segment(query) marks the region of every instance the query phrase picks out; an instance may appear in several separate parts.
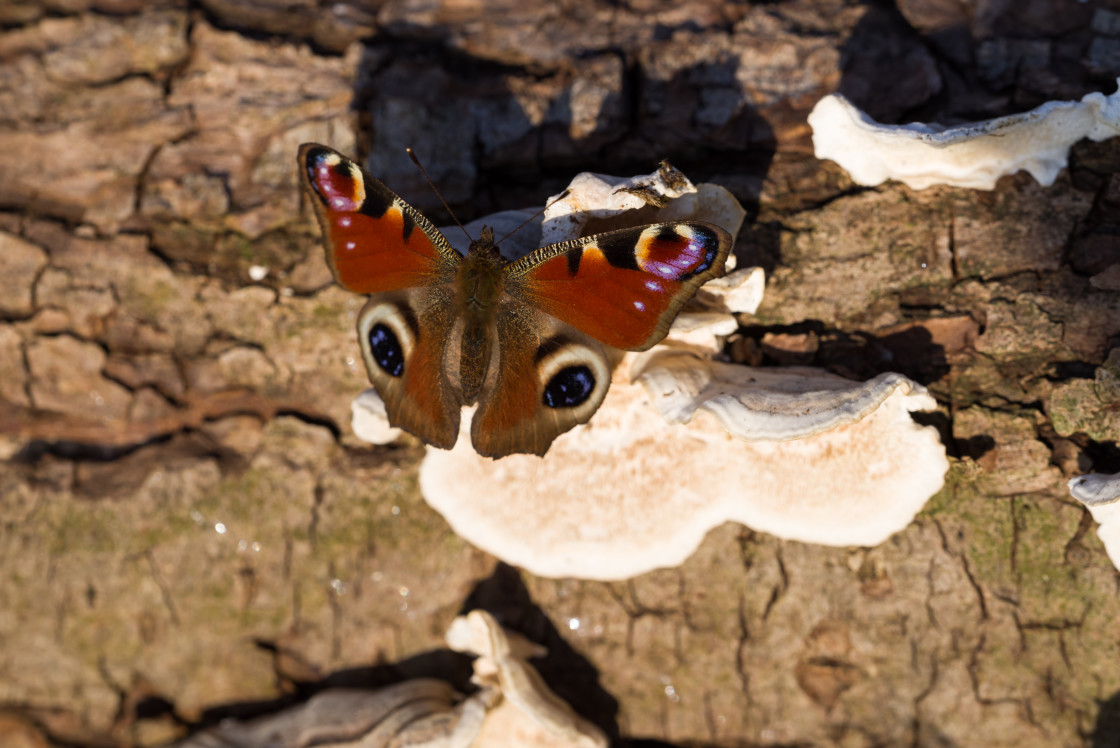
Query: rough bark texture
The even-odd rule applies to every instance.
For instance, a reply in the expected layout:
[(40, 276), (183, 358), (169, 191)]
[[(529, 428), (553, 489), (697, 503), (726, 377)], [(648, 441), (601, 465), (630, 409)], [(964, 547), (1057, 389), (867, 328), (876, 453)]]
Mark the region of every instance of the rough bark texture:
[[(0, 643), (0, 743), (5, 745), (154, 746), (227, 715), (263, 712), (332, 683), (371, 685), (436, 673), (466, 688), (464, 660), (443, 650), (442, 632), (461, 607), (485, 607), (550, 650), (540, 669), (553, 688), (622, 744), (878, 746), (1115, 746), (1120, 738), (1120, 578), (1063, 481), (1078, 472), (1120, 470), (1117, 360), (1101, 367), (1120, 334), (1120, 139), (1075, 147), (1071, 167), (1049, 188), (1013, 175), (992, 191), (853, 187), (835, 166), (812, 159), (804, 116), (821, 95), (838, 89), (879, 119), (952, 121), (997, 115), (1113, 87), (1120, 70), (1120, 3), (899, 0), (898, 4), (797, 0), (751, 5), (704, 0), (577, 0), (561, 3), (388, 0), (11, 0), (0, 4)], [(462, 219), (540, 202), (579, 169), (634, 174), (667, 157), (694, 179), (726, 184), (753, 210), (737, 249), (741, 261), (768, 269), (767, 301), (730, 350), (763, 363), (812, 363), (860, 378), (896, 369), (928, 385), (943, 407), (933, 416), (955, 461), (946, 486), (911, 527), (876, 549), (815, 548), (724, 525), (684, 566), (616, 584), (531, 578), (466, 545), (417, 496), (418, 447), (366, 448), (349, 435), (349, 400), (366, 385), (351, 327), (361, 300), (334, 288), (296, 185), (295, 146), (310, 139), (363, 155), (374, 172), (424, 210), (436, 203), (402, 150), (413, 145)]]

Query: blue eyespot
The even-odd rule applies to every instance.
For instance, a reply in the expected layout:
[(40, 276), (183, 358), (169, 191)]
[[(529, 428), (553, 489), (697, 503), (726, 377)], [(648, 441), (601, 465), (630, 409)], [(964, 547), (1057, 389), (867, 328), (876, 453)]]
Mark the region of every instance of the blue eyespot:
[(378, 323), (373, 326), (369, 332), (370, 349), (374, 360), (383, 371), (394, 377), (400, 377), (404, 370), (404, 354), (398, 339), (394, 332), (384, 324)]
[(595, 385), (595, 377), (587, 366), (579, 365), (565, 367), (550, 379), (544, 390), (543, 397), (543, 403), (550, 408), (575, 407), (586, 401), (593, 392)]

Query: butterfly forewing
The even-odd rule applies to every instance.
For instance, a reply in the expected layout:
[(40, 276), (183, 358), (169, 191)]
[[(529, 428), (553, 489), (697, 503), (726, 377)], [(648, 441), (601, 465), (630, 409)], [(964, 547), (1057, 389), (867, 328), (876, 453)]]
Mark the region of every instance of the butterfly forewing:
[(299, 156), (302, 180), (315, 208), (324, 235), (327, 262), (340, 285), (353, 292), (369, 294), (446, 282), (452, 277), (460, 257), (436, 228), (422, 215), (352, 161), (335, 151), (317, 144), (302, 145)]
[(318, 144), (304, 144), (299, 151), (301, 178), (321, 224), (328, 263), (338, 283), (350, 291), (372, 295), (357, 319), (359, 341), (369, 377), (384, 402), (390, 423), (437, 447), (450, 448), (457, 438), (462, 404), (446, 373), (446, 359), (453, 319), (450, 287), (462, 258), (428, 220), (344, 155)]
[(575, 327), (607, 345), (630, 350), (645, 350), (663, 339), (681, 306), (709, 279), (722, 275), (731, 246), (730, 234), (713, 224), (695, 222), (656, 224), (625, 229), (544, 247), (507, 267), (512, 292), (531, 305)]

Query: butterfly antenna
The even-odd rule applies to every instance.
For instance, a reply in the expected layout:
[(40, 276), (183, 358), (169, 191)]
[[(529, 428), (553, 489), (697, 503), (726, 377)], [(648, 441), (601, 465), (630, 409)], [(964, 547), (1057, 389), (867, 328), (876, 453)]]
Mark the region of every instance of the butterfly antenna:
[(523, 228), (545, 212), (552, 204), (567, 197), (570, 190), (565, 189), (562, 193), (517, 227), (509, 232), (495, 243), (495, 248), (515, 233)]
[(448, 213), (455, 222), (467, 237), (469, 241), (473, 242), (474, 240), (466, 230), (444, 199), (436, 186), (414, 152), (411, 148), (406, 148), (406, 151), (413, 162), (420, 170), (431, 188), (438, 198)]

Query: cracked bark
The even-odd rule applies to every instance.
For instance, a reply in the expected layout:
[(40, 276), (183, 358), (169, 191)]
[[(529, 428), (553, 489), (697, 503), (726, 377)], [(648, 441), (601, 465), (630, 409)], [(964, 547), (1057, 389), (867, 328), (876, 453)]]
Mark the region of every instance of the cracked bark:
[[(99, 0), (0, 7), (0, 167), (15, 178), (0, 186), (0, 238), (30, 245), (0, 255), (0, 561), (5, 617), (0, 622), (0, 704), (28, 713), (54, 743), (140, 747), (163, 743), (233, 704), (277, 700), (292, 684), (381, 667), (425, 675), (422, 653), (442, 647), (442, 630), (496, 564), (462, 542), (417, 497), (415, 444), (371, 450), (348, 436), (349, 399), (365, 386), (350, 321), (361, 302), (333, 288), (296, 190), (293, 146), (308, 139), (367, 154), (387, 183), (422, 205), (429, 199), (396, 142), (434, 150), (427, 163), (464, 218), (539, 201), (581, 168), (631, 174), (667, 156), (694, 177), (727, 184), (753, 211), (737, 254), (768, 269), (768, 299), (740, 333), (763, 364), (776, 363), (762, 337), (815, 335), (811, 362), (861, 379), (893, 368), (927, 383), (943, 407), (934, 419), (956, 460), (947, 486), (915, 524), (872, 552), (808, 547), (728, 526), (716, 529), (683, 568), (620, 584), (550, 582), (523, 575), (501, 609), (560, 652), (552, 683), (620, 743), (642, 737), (693, 745), (1101, 745), (1117, 738), (1120, 585), (1083, 510), (1066, 499), (1061, 481), (1076, 469), (1120, 470), (1112, 431), (1061, 433), (1055, 413), (1115, 407), (1081, 395), (1058, 412), (1053, 393), (1086, 385), (1120, 335), (1120, 303), (1092, 281), (1120, 261), (1120, 144), (1080, 144), (1056, 185), (1043, 189), (1021, 175), (1005, 178), (994, 192), (854, 188), (836, 168), (810, 159), (803, 117), (818, 96), (837, 87), (885, 119), (964, 120), (1111, 88), (1092, 40), (1116, 41), (1103, 10), (1042, 4), (1061, 30), (1003, 8), (962, 20), (951, 38), (934, 31), (912, 0), (887, 21), (875, 6), (831, 0), (744, 5), (575, 2), (544, 23), (526, 6), (488, 14), (482, 6), (349, 1), (292, 6), (270, 3)], [(129, 401), (115, 417), (83, 398), (100, 381), (120, 387)], [(1007, 63), (1023, 38), (1048, 50), (1051, 67)], [(819, 651), (821, 632), (842, 624), (851, 648)], [(60, 374), (48, 383), (30, 355), (46, 350)], [(153, 693), (172, 707), (151, 717), (134, 705)], [(118, 22), (134, 30), (129, 54), (111, 44)], [(107, 357), (97, 370), (79, 372), (85, 349)], [(67, 397), (43, 398), (57, 385), (73, 386)], [(258, 284), (247, 273), (254, 264), (270, 269)], [(875, 88), (886, 69), (899, 85)]]

